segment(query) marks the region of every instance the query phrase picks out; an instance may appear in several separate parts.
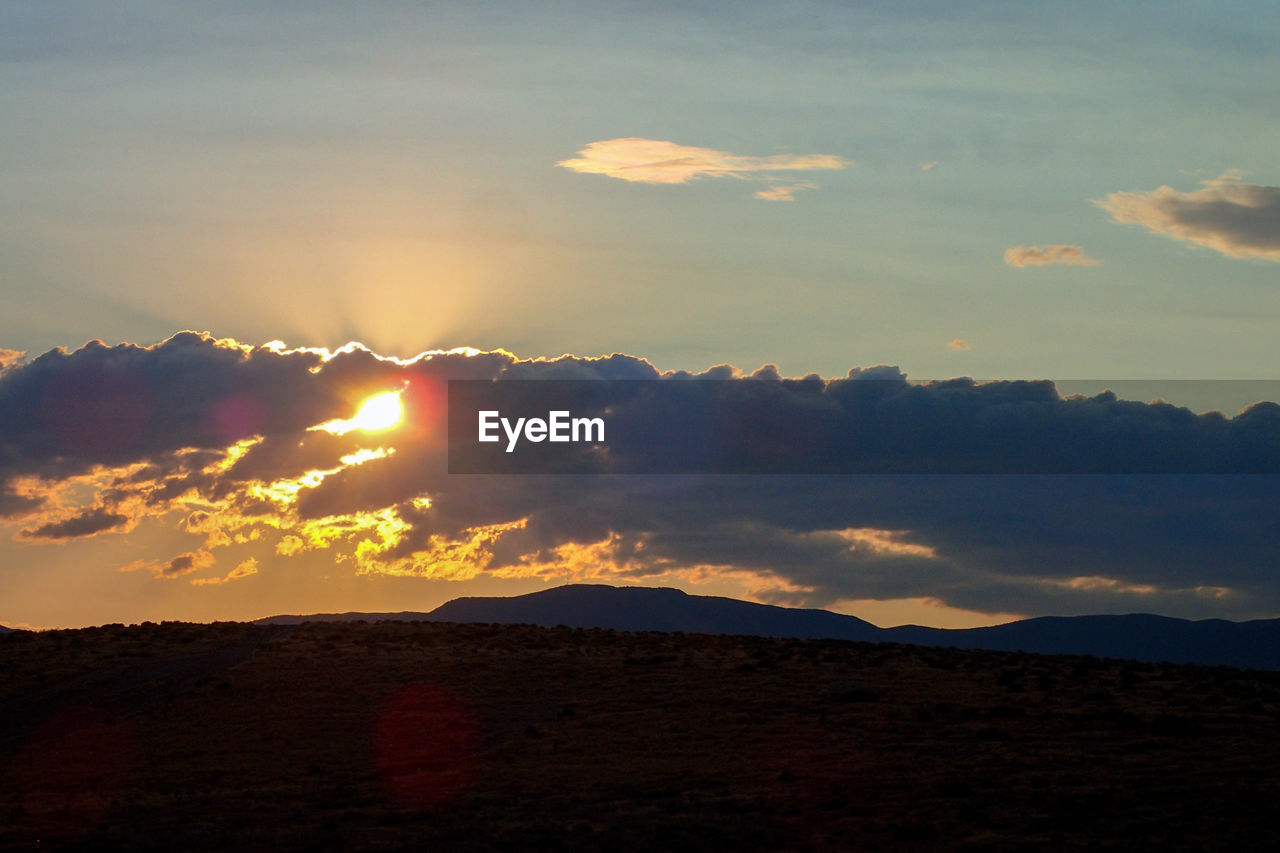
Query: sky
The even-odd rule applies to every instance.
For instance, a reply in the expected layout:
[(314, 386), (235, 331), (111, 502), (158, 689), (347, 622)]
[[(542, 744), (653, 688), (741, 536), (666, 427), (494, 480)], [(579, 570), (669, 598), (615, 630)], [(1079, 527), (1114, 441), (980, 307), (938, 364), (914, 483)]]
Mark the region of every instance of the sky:
[[(1268, 3), (604, 3), (578, 4), (67, 2), (0, 2), (0, 623), (41, 627), (168, 619), (244, 619), (282, 612), (427, 609), (459, 595), (516, 594), (571, 580), (654, 584), (855, 613), (879, 624), (972, 625), (1047, 613), (1150, 611), (1199, 618), (1280, 616), (1266, 508), (1276, 488), (1265, 474), (916, 479), (704, 478), (451, 479), (439, 471), (437, 386), (449, 378), (752, 376), (839, 379), (882, 364), (911, 379), (1057, 380), (1064, 396), (1130, 384), (1133, 401), (1166, 400), (1237, 419), (1279, 379), (1280, 107), (1266, 81), (1280, 79), (1279, 24)], [(352, 417), (367, 395), (399, 390), (407, 418), (389, 431), (312, 429)], [(1205, 440), (1274, 448), (1275, 414), (1263, 406)], [(1088, 410), (1106, 422), (1164, 415), (1100, 402)], [(1021, 389), (1015, 403), (1059, 409)]]

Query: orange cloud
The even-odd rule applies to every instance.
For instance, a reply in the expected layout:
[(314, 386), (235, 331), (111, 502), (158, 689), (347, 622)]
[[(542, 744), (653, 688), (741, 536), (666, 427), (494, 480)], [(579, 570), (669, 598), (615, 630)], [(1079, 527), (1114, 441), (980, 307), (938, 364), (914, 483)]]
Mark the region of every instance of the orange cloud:
[[(851, 162), (842, 157), (828, 154), (784, 154), (761, 157), (739, 155), (713, 149), (681, 145), (674, 142), (633, 137), (592, 142), (581, 150), (578, 157), (558, 162), (556, 165), (581, 173), (600, 174), (626, 181), (660, 184), (681, 184), (703, 177), (723, 177), (746, 178), (751, 174), (790, 171), (837, 170), (846, 168)], [(790, 200), (789, 194), (781, 187), (758, 192), (755, 197), (769, 200)], [(812, 188), (812, 185), (795, 185), (791, 190)]]
[(277, 554), (284, 556), (292, 556), (306, 548), (306, 543), (298, 536), (290, 534), (283, 537), (277, 544), (275, 550)]
[(120, 568), (120, 572), (129, 572), (144, 569), (152, 572), (156, 577), (170, 579), (212, 566), (215, 562), (214, 556), (206, 550), (201, 549), (196, 551), (182, 554), (167, 561), (152, 561), (142, 560), (136, 561)]
[(115, 532), (131, 529), (134, 521), (128, 516), (111, 510), (104, 506), (96, 506), (69, 517), (44, 523), (34, 527), (21, 530), (18, 535), (20, 539), (58, 541), (68, 539), (89, 537), (106, 532)]
[(1280, 188), (1242, 183), (1236, 174), (1228, 173), (1203, 183), (1203, 189), (1184, 193), (1165, 185), (1148, 192), (1117, 192), (1093, 203), (1110, 213), (1115, 222), (1140, 225), (1155, 234), (1210, 248), (1232, 258), (1252, 258), (1280, 262)]
[(257, 574), (259, 568), (256, 558), (249, 558), (239, 564), (226, 575), (221, 577), (201, 578), (195, 578), (190, 581), (193, 585), (220, 585)]
[(952, 350), (959, 351), (967, 351), (972, 349), (971, 345), (963, 339), (957, 338), (947, 343), (947, 347)]
[(1036, 266), (1052, 264), (1097, 265), (1098, 261), (1087, 256), (1082, 247), (1073, 245), (1061, 245), (1051, 244), (1043, 246), (1019, 246), (1008, 249), (1004, 255), (1004, 262), (1008, 265), (1016, 267)]

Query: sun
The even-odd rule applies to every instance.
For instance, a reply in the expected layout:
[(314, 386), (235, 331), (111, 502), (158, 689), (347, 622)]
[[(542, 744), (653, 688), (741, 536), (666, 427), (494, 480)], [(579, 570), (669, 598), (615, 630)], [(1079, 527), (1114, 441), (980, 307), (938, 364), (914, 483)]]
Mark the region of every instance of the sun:
[(390, 429), (400, 424), (404, 416), (404, 410), (401, 398), (402, 390), (385, 392), (368, 398), (362, 402), (354, 416), (349, 419), (336, 419), (309, 428), (309, 430), (320, 430), (336, 435), (343, 435), (354, 430), (369, 432), (376, 432)]
[(362, 403), (355, 415), (349, 422), (352, 428), (370, 432), (374, 432), (389, 429), (401, 422), (404, 412), (400, 391), (393, 391), (379, 394), (369, 398)]

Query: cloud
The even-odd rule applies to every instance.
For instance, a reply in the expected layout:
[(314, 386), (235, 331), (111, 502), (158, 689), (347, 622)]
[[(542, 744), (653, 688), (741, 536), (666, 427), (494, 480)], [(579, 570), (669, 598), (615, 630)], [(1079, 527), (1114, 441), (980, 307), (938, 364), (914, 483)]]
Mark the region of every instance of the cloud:
[(200, 586), (211, 585), (220, 585), (257, 574), (259, 570), (257, 558), (250, 558), (240, 563), (225, 576), (205, 578), (194, 578), (190, 581), (192, 585)]
[(930, 171), (936, 167), (940, 162), (935, 160), (933, 161), (923, 161), (918, 164), (921, 171)]
[(56, 540), (88, 537), (104, 532), (119, 530), (129, 527), (132, 520), (129, 516), (115, 512), (103, 506), (99, 506), (84, 511), (68, 518), (50, 522), (20, 531), (19, 538), (31, 540)]
[(1141, 225), (1155, 234), (1210, 248), (1230, 257), (1280, 261), (1280, 188), (1244, 183), (1235, 174), (1229, 173), (1202, 183), (1202, 189), (1184, 193), (1167, 186), (1148, 191), (1114, 193), (1095, 203), (1120, 223)]
[[(851, 162), (842, 157), (828, 154), (783, 154), (760, 157), (739, 155), (713, 149), (681, 145), (669, 141), (640, 138), (618, 138), (590, 143), (579, 152), (579, 157), (560, 161), (556, 165), (578, 172), (604, 175), (622, 180), (658, 184), (681, 184), (703, 177), (751, 178), (758, 173), (767, 180), (770, 173), (790, 171), (837, 170), (846, 168)], [(755, 197), (770, 200), (791, 200), (791, 192), (815, 187), (811, 184), (797, 184), (789, 187), (774, 187), (758, 192)]]
[(212, 566), (216, 561), (214, 556), (207, 550), (202, 549), (192, 552), (184, 553), (174, 557), (167, 561), (152, 561), (144, 560), (136, 561), (120, 568), (121, 572), (129, 572), (139, 570), (151, 571), (157, 578), (171, 579)]
[(1096, 265), (1098, 261), (1087, 256), (1082, 247), (1073, 245), (1046, 245), (1042, 246), (1019, 246), (1008, 249), (1004, 255), (1004, 262), (1009, 266), (1020, 267), (1056, 264)]
[(963, 339), (958, 338), (952, 340), (947, 343), (947, 348), (957, 351), (967, 351), (972, 349), (971, 345)]
[(24, 351), (9, 349), (0, 347), (0, 374), (9, 369), (19, 364), (25, 355)]
[(776, 185), (756, 192), (753, 197), (758, 199), (772, 201), (793, 201), (796, 192), (808, 189), (816, 189), (819, 185), (811, 183), (796, 183), (798, 184)]
[[(78, 350), (47, 353), (0, 375), (0, 490), (34, 516), (17, 534), (44, 548), (70, 536), (107, 535), (136, 523), (192, 539), (182, 554), (127, 565), (165, 580), (212, 567), (220, 548), (237, 548), (237, 569), (197, 585), (218, 585), (272, 569), (272, 563), (317, 558), (355, 573), (440, 578), (572, 577), (626, 583), (736, 577), (756, 592), (818, 607), (845, 600), (928, 598), (968, 610), (1028, 614), (1142, 609), (1196, 616), (1273, 615), (1280, 611), (1280, 579), (1259, 568), (1280, 564), (1280, 548), (1269, 523), (1280, 497), (1280, 406), (1262, 402), (1233, 417), (1118, 399), (1113, 394), (1063, 398), (1051, 382), (976, 382), (963, 378), (915, 385), (893, 366), (854, 368), (844, 377), (787, 379), (771, 366), (747, 375), (725, 364), (699, 373), (659, 371), (639, 357), (520, 359), (508, 352), (430, 351), (411, 359), (385, 359), (356, 344), (337, 351), (260, 347), (186, 332), (152, 346), (88, 344)], [(466, 476), (447, 473), (445, 404), (449, 379), (643, 379), (682, 391), (684, 404), (660, 409), (660, 396), (626, 398), (614, 415), (657, 426), (645, 440), (610, 440), (596, 476)], [(653, 476), (607, 474), (614, 462), (670, 461), (704, 449), (748, 446), (781, 471), (884, 471), (879, 475)], [(355, 430), (337, 436), (311, 427), (350, 416), (372, 394), (403, 388), (404, 425), (378, 433)], [(144, 411), (145, 418), (93, 389), (99, 381)], [(690, 413), (716, 408), (727, 417), (699, 420)]]
[(306, 544), (299, 536), (293, 535), (285, 535), (276, 543), (275, 553), (284, 556), (291, 556), (306, 549)]
[(0, 519), (23, 517), (37, 511), (44, 502), (43, 498), (35, 496), (19, 494), (12, 490), (12, 486), (6, 485), (0, 485)]

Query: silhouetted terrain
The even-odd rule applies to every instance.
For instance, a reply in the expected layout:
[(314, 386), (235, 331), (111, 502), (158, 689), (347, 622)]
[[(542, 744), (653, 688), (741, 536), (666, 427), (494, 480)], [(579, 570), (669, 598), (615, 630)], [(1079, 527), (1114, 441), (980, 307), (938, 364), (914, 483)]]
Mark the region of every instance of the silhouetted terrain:
[(1274, 804), (1280, 792), (1280, 674), (1232, 669), (820, 640), (390, 621), (320, 622), (296, 626), (166, 624), (9, 634), (0, 640), (0, 848), (171, 850), (527, 849), (726, 850), (1113, 848), (1258, 849), (1275, 835)]
[(668, 631), (773, 637), (838, 639), (1057, 654), (1084, 654), (1156, 662), (1194, 663), (1280, 670), (1280, 619), (1236, 623), (1220, 620), (1193, 621), (1141, 614), (1118, 616), (1045, 617), (976, 629), (941, 629), (911, 626), (883, 629), (855, 617), (820, 610), (784, 608), (721, 597), (689, 595), (678, 589), (584, 585), (568, 585), (519, 596), (458, 598), (428, 613), (364, 614), (358, 613), (272, 617), (259, 621), (264, 624), (297, 624), (303, 621), (366, 620), (438, 621), (580, 627), (635, 631)]
[(1258, 849), (1275, 835), (1274, 803), (1280, 794), (1280, 673), (840, 641), (419, 622), (331, 622), (282, 627), (168, 624), (9, 634), (0, 641), (0, 849), (237, 850), (877, 850), (1068, 848), (1161, 849)]

